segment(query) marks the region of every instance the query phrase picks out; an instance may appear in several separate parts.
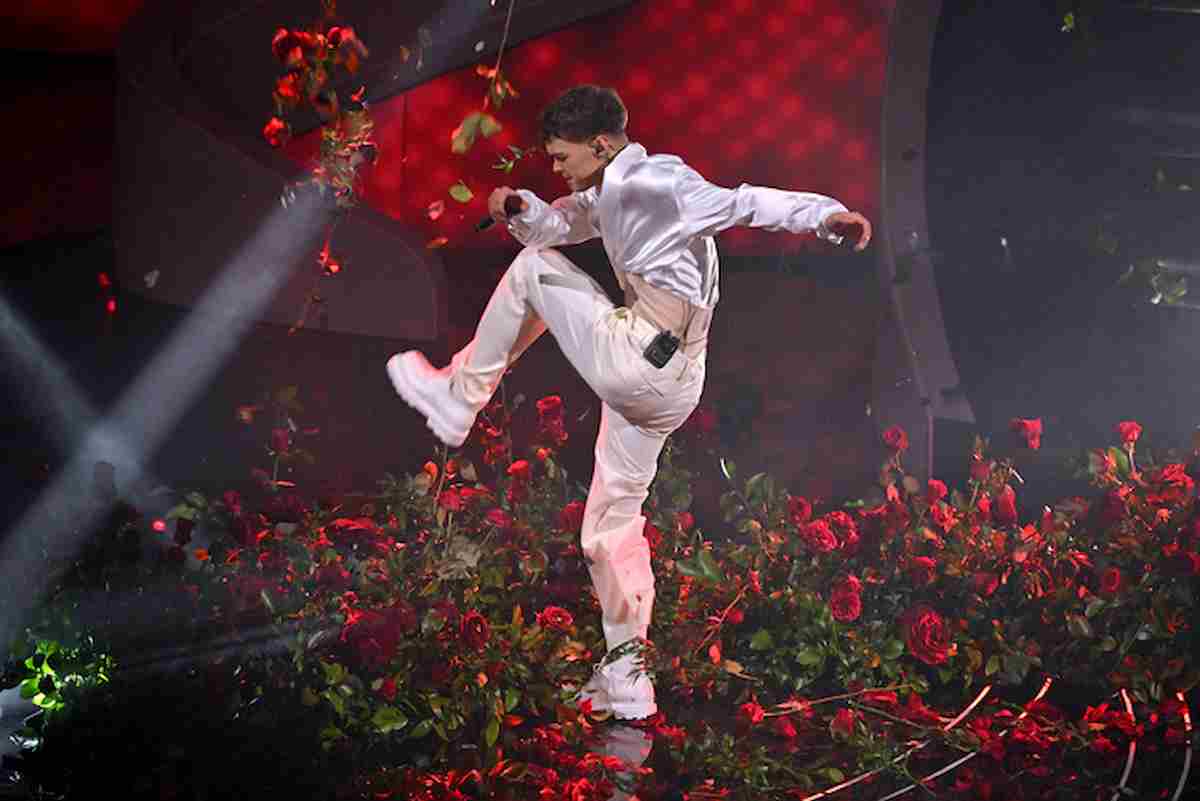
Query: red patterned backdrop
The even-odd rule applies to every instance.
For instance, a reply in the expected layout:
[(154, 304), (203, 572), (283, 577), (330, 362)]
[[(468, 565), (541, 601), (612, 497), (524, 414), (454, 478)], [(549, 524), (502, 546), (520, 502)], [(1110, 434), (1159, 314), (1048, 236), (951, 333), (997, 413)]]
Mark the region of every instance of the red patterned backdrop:
[[(536, 115), (559, 91), (575, 83), (592, 82), (616, 87), (630, 108), (630, 135), (653, 152), (677, 153), (712, 181), (728, 186), (743, 182), (829, 193), (874, 217), (878, 204), (878, 129), (887, 50), (886, 23), (891, 0), (791, 0), (768, 3), (749, 0), (647, 0), (514, 48), (504, 56), (504, 71), (521, 95), (496, 113), (505, 130), (460, 157), (450, 152), (451, 134), (466, 113), (479, 108), (487, 85), (473, 68), (456, 71), (373, 105), (382, 159), (368, 175), (364, 194), (371, 205), (408, 224), (421, 226), (429, 240), (446, 236), (450, 247), (479, 243), (470, 227), (485, 213), (486, 192), (506, 180), (552, 198), (566, 191), (543, 156), (520, 163), (510, 180), (490, 167), (509, 144), (524, 147), (536, 142)], [(799, 246), (795, 238), (736, 228), (722, 236), (722, 245), (747, 253), (774, 252)], [(287, 151), (299, 161), (315, 153), (316, 132), (292, 141)], [(476, 194), (465, 207), (450, 199), (446, 189), (461, 178)], [(437, 220), (428, 219), (427, 207), (438, 199), (446, 202), (447, 212)], [(370, 31), (360, 32), (369, 45)]]

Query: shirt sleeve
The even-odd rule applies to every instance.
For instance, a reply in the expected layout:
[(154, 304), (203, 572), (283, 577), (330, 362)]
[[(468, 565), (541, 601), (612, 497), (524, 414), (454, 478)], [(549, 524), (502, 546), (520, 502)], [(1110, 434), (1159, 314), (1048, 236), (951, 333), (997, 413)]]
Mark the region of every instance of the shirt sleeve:
[(834, 198), (807, 192), (795, 192), (743, 184), (733, 190), (710, 183), (692, 168), (683, 167), (675, 183), (675, 192), (685, 235), (696, 237), (710, 236), (733, 226), (744, 226), (801, 233), (813, 231), (821, 238), (839, 244), (843, 238), (825, 229), (823, 222), (831, 213), (848, 211), (846, 207)]
[(519, 189), (518, 193), (527, 205), (525, 211), (509, 219), (508, 229), (517, 240), (529, 247), (547, 247), (580, 243), (600, 235), (592, 219), (592, 207), (583, 193), (574, 193), (557, 199), (549, 205), (530, 190)]

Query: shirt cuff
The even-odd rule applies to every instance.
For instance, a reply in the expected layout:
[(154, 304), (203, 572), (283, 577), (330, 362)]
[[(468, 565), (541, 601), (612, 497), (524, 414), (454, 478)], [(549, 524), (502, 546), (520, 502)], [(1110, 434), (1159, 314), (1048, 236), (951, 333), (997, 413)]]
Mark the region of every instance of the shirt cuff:
[(844, 236), (832, 232), (826, 225), (826, 221), (831, 214), (838, 213), (841, 209), (828, 212), (818, 226), (816, 230), (816, 236), (820, 239), (827, 241), (835, 245), (841, 245), (844, 240)]

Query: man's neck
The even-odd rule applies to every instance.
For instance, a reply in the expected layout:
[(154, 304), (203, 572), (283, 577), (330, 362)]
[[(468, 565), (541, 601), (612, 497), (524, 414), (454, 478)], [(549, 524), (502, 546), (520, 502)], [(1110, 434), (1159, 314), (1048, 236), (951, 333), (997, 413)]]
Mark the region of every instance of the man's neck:
[(605, 165), (600, 168), (600, 175), (596, 185), (598, 194), (602, 189), (604, 175), (608, 167), (615, 159), (631, 142), (627, 139), (615, 147), (617, 148), (605, 157)]

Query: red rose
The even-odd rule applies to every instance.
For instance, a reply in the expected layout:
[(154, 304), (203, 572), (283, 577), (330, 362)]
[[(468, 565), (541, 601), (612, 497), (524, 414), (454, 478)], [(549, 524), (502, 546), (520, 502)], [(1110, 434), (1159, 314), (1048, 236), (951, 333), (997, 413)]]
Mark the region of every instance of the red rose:
[(744, 611), (738, 608), (734, 608), (729, 611), (726, 617), (727, 622), (733, 625), (738, 625), (745, 621)]
[(651, 523), (647, 520), (643, 529), (643, 534), (648, 544), (652, 554), (656, 553), (661, 546), (663, 537), (662, 533)]
[(927, 494), (927, 501), (931, 504), (935, 503), (947, 497), (948, 491), (946, 484), (940, 480), (934, 479), (930, 479), (928, 483)]
[(755, 701), (751, 701), (743, 704), (739, 707), (739, 717), (751, 725), (756, 725), (765, 719), (765, 709)]
[(917, 659), (930, 665), (938, 665), (944, 663), (949, 655), (949, 642), (945, 622), (939, 614), (927, 605), (919, 604), (904, 614), (901, 619), (901, 625), (904, 630), (908, 649)]
[(526, 482), (530, 480), (531, 476), (531, 467), (527, 460), (522, 459), (513, 462), (507, 470), (507, 474), (516, 482)]
[(993, 511), (995, 521), (1002, 526), (1015, 524), (1017, 520), (1017, 512), (1015, 502), (1015, 492), (1010, 485), (1006, 485), (995, 500)]
[(397, 694), (397, 687), (395, 679), (392, 675), (383, 680), (378, 691), (380, 695), (389, 701), (394, 700)]
[(557, 606), (548, 606), (536, 615), (537, 625), (547, 629), (566, 632), (573, 624), (573, 617), (567, 610)]
[(789, 514), (793, 524), (798, 527), (806, 523), (811, 519), (813, 510), (812, 505), (806, 498), (797, 496), (788, 498)]
[(847, 738), (853, 735), (857, 718), (857, 712), (848, 708), (843, 708), (838, 710), (834, 717), (830, 723), (830, 731), (833, 736)]
[(1132, 445), (1138, 440), (1143, 430), (1142, 426), (1134, 421), (1123, 421), (1118, 424), (1116, 429), (1124, 445)]
[(458, 490), (452, 488), (442, 492), (438, 499), (438, 504), (441, 508), (455, 512), (463, 510), (465, 506), (461, 495)]
[(993, 467), (993, 463), (989, 460), (985, 460), (978, 458), (972, 460), (970, 468), (971, 479), (980, 482), (984, 482), (990, 477)]
[(1023, 437), (1027, 446), (1032, 450), (1036, 450), (1040, 448), (1040, 439), (1043, 432), (1042, 427), (1042, 422), (1040, 418), (1030, 419), (1014, 418), (1010, 423), (1010, 429), (1014, 432)]
[(916, 586), (923, 586), (932, 583), (935, 579), (937, 575), (937, 563), (933, 558), (925, 556), (918, 556), (909, 560), (909, 571), (911, 579)]
[(562, 447), (568, 439), (563, 418), (563, 407), (561, 397), (554, 395), (545, 397), (537, 401), (538, 421), (538, 438), (546, 443), (555, 447)]
[(278, 79), (276, 84), (275, 95), (280, 104), (290, 108), (296, 106), (300, 101), (301, 97), (298, 85), (298, 75), (295, 73), (290, 73)]
[(846, 592), (838, 593), (834, 592), (830, 598), (830, 607), (833, 618), (839, 622), (852, 622), (860, 617), (862, 610), (861, 595), (855, 592)]
[(861, 580), (857, 576), (850, 574), (835, 581), (831, 589), (831, 593), (835, 594), (840, 593), (852, 593), (857, 594), (861, 592), (862, 588)]
[(796, 728), (787, 715), (774, 717), (772, 724), (775, 734), (789, 740), (795, 739), (798, 735)]
[(839, 542), (828, 522), (824, 520), (818, 520), (804, 525), (800, 530), (800, 535), (811, 550), (818, 553), (830, 553), (838, 548)]
[(461, 637), (468, 647), (478, 650), (484, 650), (490, 638), (490, 627), (486, 619), (477, 610), (471, 610), (463, 616), (460, 631)]
[(583, 523), (585, 508), (585, 504), (577, 500), (569, 503), (561, 510), (558, 519), (558, 527), (564, 531), (575, 533), (580, 531)]
[(991, 520), (992, 504), (991, 498), (985, 493), (980, 495), (976, 505), (976, 508), (980, 516), (986, 520)]
[(536, 406), (539, 417), (546, 417), (561, 416), (563, 407), (561, 397), (557, 395), (552, 395), (540, 399), (536, 402)]
[(1160, 502), (1164, 504), (1177, 503), (1192, 495), (1194, 488), (1194, 480), (1187, 474), (1185, 465), (1177, 463), (1171, 463), (1165, 465), (1150, 476), (1151, 482), (1160, 486)]
[(831, 589), (829, 604), (833, 618), (840, 622), (851, 622), (858, 619), (862, 611), (861, 594), (862, 585), (860, 580), (854, 575), (849, 575), (836, 581)]
[(718, 416), (712, 408), (706, 405), (700, 405), (695, 409), (681, 428), (684, 432), (692, 432), (701, 437), (705, 437), (715, 431), (718, 423)]
[(694, 516), (689, 512), (684, 511), (676, 514), (676, 525), (681, 532), (686, 533), (691, 531), (695, 524)]
[(287, 141), (290, 137), (290, 129), (287, 123), (277, 117), (272, 117), (266, 124), (263, 129), (262, 133), (264, 137), (272, 147), (279, 147)]
[(1121, 571), (1115, 567), (1109, 567), (1101, 574), (1100, 585), (1101, 591), (1107, 594), (1112, 595), (1118, 593), (1122, 587), (1123, 581), (1123, 577)]
[(512, 527), (515, 522), (513, 516), (501, 508), (497, 507), (489, 510), (486, 515), (486, 520), (498, 528), (505, 529)]
[(907, 434), (900, 426), (896, 425), (889, 428), (883, 433), (883, 439), (886, 445), (898, 452), (906, 451), (909, 446), (909, 442)]
[(290, 448), (291, 439), (289, 430), (285, 428), (274, 428), (271, 433), (271, 447), (275, 452), (283, 454), (287, 453)]
[(973, 575), (972, 580), (974, 590), (980, 595), (984, 597), (989, 597), (998, 589), (999, 583), (999, 578), (995, 573), (985, 572), (978, 572)]

